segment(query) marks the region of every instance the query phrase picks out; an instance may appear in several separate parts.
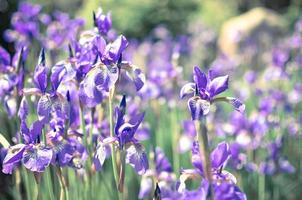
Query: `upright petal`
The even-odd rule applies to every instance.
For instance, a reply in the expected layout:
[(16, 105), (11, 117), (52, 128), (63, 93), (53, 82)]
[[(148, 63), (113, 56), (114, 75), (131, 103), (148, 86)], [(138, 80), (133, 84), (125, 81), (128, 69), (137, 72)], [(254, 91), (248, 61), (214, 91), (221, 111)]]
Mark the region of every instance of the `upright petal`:
[(206, 89), (207, 85), (207, 78), (205, 74), (205, 73), (202, 72), (198, 66), (196, 66), (195, 68), (194, 66), (193, 77), (195, 83), (196, 83), (199, 90), (204, 89)]
[(225, 165), (227, 161), (231, 154), (229, 147), (229, 145), (225, 142), (221, 142), (223, 143), (217, 144), (219, 145), (215, 148), (211, 154), (211, 158), (212, 168), (219, 169)]
[(37, 88), (41, 90), (43, 94), (44, 93), (45, 93), (47, 86), (47, 69), (45, 65), (45, 53), (43, 48), (40, 53), (39, 60), (39, 62), (35, 69), (34, 74), (34, 82)]
[(107, 44), (105, 56), (108, 61), (110, 62), (117, 63), (121, 55), (121, 54), (125, 49), (128, 45), (128, 42), (126, 38), (122, 35), (120, 35), (114, 42), (108, 45)]
[(208, 90), (210, 94), (210, 97), (213, 97), (223, 92), (227, 89), (228, 89), (228, 80), (229, 78), (227, 74), (226, 76), (222, 76), (214, 78), (210, 83), (208, 86)]

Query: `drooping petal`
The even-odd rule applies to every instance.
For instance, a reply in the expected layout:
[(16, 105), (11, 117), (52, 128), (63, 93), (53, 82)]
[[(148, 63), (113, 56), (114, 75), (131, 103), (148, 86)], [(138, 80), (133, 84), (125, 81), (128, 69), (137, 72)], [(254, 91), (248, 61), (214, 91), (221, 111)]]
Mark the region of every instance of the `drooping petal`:
[(32, 147), (26, 150), (23, 155), (23, 159), (22, 160), (25, 167), (30, 170), (34, 172), (43, 172), (49, 165), (51, 161), (53, 156), (53, 152), (50, 148), (39, 146), (32, 146)]
[(107, 150), (105, 144), (104, 144), (101, 142), (99, 142), (95, 153), (94, 155), (94, 159), (93, 162), (95, 167), (97, 171), (101, 170), (102, 167), (104, 163), (107, 156)]
[(215, 184), (214, 189), (214, 193), (215, 199), (224, 200), (230, 200), (228, 199), (237, 200), (246, 200), (246, 198), (245, 194), (241, 191), (240, 190), (235, 184), (227, 183), (228, 182), (224, 182), (220, 184)]
[(50, 114), (52, 103), (50, 97), (48, 95), (44, 95), (42, 96), (41, 96), (38, 102), (37, 108), (37, 112), (39, 120), (46, 122), (50, 121), (49, 120)]
[(61, 142), (56, 144), (55, 144), (54, 148), (55, 160), (60, 167), (63, 167), (68, 165), (71, 161), (73, 157), (74, 149), (71, 144), (70, 144), (66, 142)]
[(190, 83), (192, 82), (185, 84), (181, 89), (180, 94), (180, 98), (183, 98), (187, 96), (193, 96), (195, 92), (195, 83)]
[(240, 112), (241, 113), (243, 113), (245, 109), (245, 104), (243, 103), (238, 99), (231, 97), (226, 97), (226, 98), (230, 104), (234, 107), (234, 109)]
[(6, 174), (12, 174), (12, 173), (14, 169), (20, 162), (22, 158), (24, 152), (26, 148), (26, 145), (22, 144), (18, 144), (9, 148), (7, 153), (3, 161), (2, 172)]
[[(120, 85), (122, 85), (119, 87), (129, 87), (130, 83), (131, 84), (136, 87), (135, 88), (136, 92), (141, 90), (141, 89), (144, 85), (146, 81), (145, 75), (144, 74), (141, 69), (136, 66), (131, 64), (127, 62), (123, 62), (121, 65), (121, 68), (127, 73), (121, 73), (121, 80), (123, 80)], [(123, 91), (129, 91), (125, 88), (123, 88)]]
[(227, 89), (228, 89), (228, 78), (229, 78), (227, 74), (226, 76), (222, 76), (214, 78), (210, 83), (208, 86), (208, 90), (211, 98), (212, 97), (213, 97), (223, 92)]
[(206, 89), (207, 85), (207, 78), (205, 74), (205, 73), (202, 72), (198, 66), (196, 66), (195, 68), (194, 66), (193, 75), (193, 79), (195, 83), (196, 83), (199, 90), (204, 89)]
[(186, 200), (206, 200), (207, 198), (209, 189), (209, 185), (206, 180), (204, 180), (197, 190), (191, 191), (185, 191), (183, 196), (185, 196), (181, 199)]
[(147, 156), (144, 149), (142, 145), (137, 143), (138, 144), (134, 144), (127, 148), (126, 161), (126, 163), (130, 164), (135, 170), (139, 175), (143, 175), (149, 167)]
[(193, 120), (199, 120), (203, 115), (207, 115), (209, 113), (210, 107), (210, 102), (204, 100), (197, 96), (194, 96), (188, 100), (188, 107), (190, 111), (192, 119)]
[(147, 198), (150, 193), (152, 189), (153, 183), (151, 178), (149, 177), (147, 177), (143, 176), (141, 180), (140, 187), (139, 196), (138, 194), (139, 199), (143, 199)]
[(161, 172), (172, 172), (172, 167), (168, 159), (165, 155), (163, 151), (158, 147), (156, 149), (155, 156), (156, 170), (158, 174)]
[(229, 147), (229, 145), (225, 142), (223, 142), (219, 144), (218, 145), (213, 151), (211, 154), (211, 158), (212, 168), (219, 169), (224, 166), (225, 166), (226, 163), (231, 154)]

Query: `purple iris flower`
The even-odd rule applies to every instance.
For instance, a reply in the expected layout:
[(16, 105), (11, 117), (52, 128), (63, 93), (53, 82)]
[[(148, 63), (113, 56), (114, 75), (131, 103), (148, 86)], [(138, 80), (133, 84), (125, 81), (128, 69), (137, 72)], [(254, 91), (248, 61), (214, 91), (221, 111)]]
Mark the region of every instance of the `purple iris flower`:
[[(97, 62), (92, 68), (86, 75), (84, 79), (80, 84), (80, 89), (79, 93), (81, 102), (89, 107), (95, 107), (98, 103), (102, 102), (104, 98), (108, 96), (109, 91), (116, 85), (114, 84), (120, 84), (121, 87), (116, 88), (122, 88), (130, 82), (131, 84), (135, 86), (135, 90), (138, 91), (142, 88), (145, 82), (145, 77), (141, 70), (135, 66), (127, 62), (118, 63), (117, 65), (106, 65), (101, 62)], [(124, 81), (122, 84), (121, 80), (126, 80), (126, 84)]]
[(34, 172), (43, 172), (47, 166), (49, 166), (53, 156), (53, 150), (49, 147), (45, 146), (44, 144), (40, 142), (40, 138), (43, 126), (42, 122), (38, 120), (33, 123), (29, 129), (27, 126), (26, 120), (28, 115), (28, 105), (25, 97), (21, 100), (21, 104), (18, 115), (20, 119), (21, 123), (20, 130), (24, 144), (19, 144), (9, 147), (8, 152), (3, 162), (3, 173), (11, 174), (14, 168), (22, 162), (25, 167), (30, 170)]
[(225, 76), (213, 77), (210, 70), (208, 76), (208, 77), (201, 71), (199, 67), (194, 67), (193, 76), (194, 82), (188, 83), (183, 86), (180, 92), (180, 97), (183, 98), (186, 96), (192, 96), (188, 101), (188, 106), (193, 120), (199, 120), (203, 115), (207, 115), (210, 109), (210, 104), (217, 101), (222, 101), (230, 103), (236, 111), (243, 112), (246, 106), (239, 100), (235, 98), (231, 97), (222, 97), (214, 98), (218, 95), (228, 89), (228, 81), (229, 77), (227, 75)]
[(172, 198), (175, 192), (176, 177), (173, 173), (172, 167), (171, 164), (166, 156), (162, 150), (158, 147), (155, 150), (154, 154), (155, 160), (154, 159), (155, 165), (155, 169), (149, 169), (143, 176), (141, 182), (139, 195), (139, 199), (143, 199), (148, 197), (151, 191), (152, 193), (153, 182), (152, 180), (154, 176), (155, 176), (161, 191), (161, 198), (163, 199), (168, 198)]
[[(212, 151), (210, 156), (212, 171), (212, 181), (214, 192), (214, 196), (218, 199), (238, 199), (242, 200), (246, 199), (245, 194), (241, 192), (239, 188), (235, 185), (236, 183), (236, 178), (230, 173), (224, 170), (223, 169), (231, 155), (228, 143), (222, 142)], [(180, 178), (180, 185), (178, 189), (180, 193), (181, 191), (185, 196), (189, 195), (196, 198), (202, 199), (206, 199), (209, 191), (208, 182), (206, 179), (203, 179), (200, 186), (197, 190), (193, 191), (187, 191), (185, 188), (185, 182), (188, 177), (193, 177), (197, 175), (203, 177), (204, 175), (202, 163), (200, 155), (199, 145), (197, 141), (194, 141), (192, 149), (192, 163), (195, 168), (194, 170), (183, 170), (182, 174)]]
[(120, 106), (115, 108), (116, 119), (116, 123), (114, 129), (115, 135), (114, 138), (108, 137), (99, 142), (94, 158), (94, 163), (98, 171), (103, 164), (107, 156), (106, 146), (111, 143), (117, 144), (118, 149), (122, 151), (126, 150), (126, 162), (134, 168), (137, 173), (141, 175), (145, 173), (148, 168), (148, 160), (143, 146), (134, 137), (137, 130), (144, 118), (144, 113), (140, 113), (133, 116), (127, 121), (125, 120), (126, 104), (126, 98), (124, 95), (121, 101)]
[(35, 69), (34, 74), (34, 82), (35, 88), (27, 88), (23, 90), (25, 95), (29, 94), (33, 94), (41, 96), (38, 102), (37, 107), (37, 112), (39, 120), (44, 123), (48, 123), (50, 119), (50, 114), (57, 116), (67, 119), (68, 115), (68, 103), (65, 97), (61, 94), (57, 92), (59, 85), (66, 79), (71, 80), (75, 75), (75, 73), (71, 66), (67, 64), (58, 64), (53, 67), (51, 73), (50, 77), (52, 89), (47, 91), (48, 81), (48, 69), (45, 63), (45, 52), (42, 48), (39, 58), (38, 64)]
[(67, 47), (68, 44), (76, 40), (76, 37), (78, 32), (84, 25), (84, 21), (81, 19), (70, 19), (68, 14), (61, 12), (55, 12), (54, 15), (54, 20), (47, 24), (46, 35), (46, 37), (42, 39), (42, 44), (43, 42), (44, 47), (50, 50), (56, 50), (63, 47)]
[(25, 69), (25, 62), (27, 54), (27, 50), (23, 48), (19, 49), (13, 57), (12, 59), (6, 51), (0, 46), (0, 74), (1, 72), (0, 79), (0, 100), (3, 101), (4, 107), (9, 116), (10, 117), (14, 116), (17, 111), (17, 105), (19, 101), (20, 97), (15, 99), (16, 92), (20, 96), (24, 85)]
[(7, 30), (5, 33), (5, 37), (7, 41), (11, 42), (15, 42), (16, 49), (18, 49), (18, 47), (22, 47), (26, 46), (28, 47), (33, 39), (39, 39), (40, 35), (39, 30), (40, 29), (39, 24), (38, 15), (39, 15), (41, 11), (41, 7), (40, 5), (36, 5), (26, 2), (20, 4), (18, 11), (13, 14), (11, 23), (12, 25), (12, 30)]
[(106, 35), (111, 28), (112, 26), (111, 14), (109, 13), (108, 13), (105, 15), (103, 14), (102, 9), (97, 9), (99, 10), (95, 13), (93, 13), (94, 22), (95, 28), (96, 26), (98, 30), (101, 34)]

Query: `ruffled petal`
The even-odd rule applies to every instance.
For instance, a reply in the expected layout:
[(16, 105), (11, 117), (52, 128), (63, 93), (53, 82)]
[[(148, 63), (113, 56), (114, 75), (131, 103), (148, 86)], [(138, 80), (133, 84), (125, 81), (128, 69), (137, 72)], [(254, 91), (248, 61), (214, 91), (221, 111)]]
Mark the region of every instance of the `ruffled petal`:
[(143, 147), (141, 144), (134, 144), (127, 148), (126, 161), (126, 163), (130, 164), (135, 170), (139, 175), (143, 175), (149, 167), (147, 156)]
[(193, 96), (195, 97), (190, 98), (188, 102), (188, 107), (189, 109), (191, 114), (192, 120), (199, 120), (203, 115), (207, 115), (209, 113), (210, 107), (210, 102), (204, 100), (197, 96)]
[(99, 142), (95, 153), (94, 155), (94, 159), (93, 162), (95, 167), (97, 171), (101, 170), (102, 167), (104, 163), (107, 156), (107, 150), (105, 144), (104, 144), (101, 142)]
[(39, 146), (33, 146), (25, 151), (23, 155), (23, 159), (22, 160), (25, 167), (30, 170), (34, 172), (43, 172), (49, 165), (52, 159), (53, 153), (53, 152), (50, 148)]

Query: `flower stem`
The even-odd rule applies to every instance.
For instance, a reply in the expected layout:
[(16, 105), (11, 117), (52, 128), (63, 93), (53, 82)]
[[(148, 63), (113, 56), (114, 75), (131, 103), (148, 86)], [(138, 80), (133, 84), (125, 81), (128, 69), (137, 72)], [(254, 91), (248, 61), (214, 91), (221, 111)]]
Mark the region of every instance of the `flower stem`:
[(46, 178), (47, 186), (49, 194), (49, 196), (51, 200), (55, 200), (55, 197), (54, 196), (52, 183), (50, 175), (50, 169), (47, 169), (45, 173), (46, 173)]
[(265, 200), (265, 175), (263, 174), (259, 174), (258, 179), (259, 177), (258, 182), (258, 199), (261, 200)]
[(200, 154), (203, 164), (204, 169), (203, 170), (207, 179), (209, 182), (211, 194), (210, 196), (212, 200), (214, 199), (214, 194), (212, 184), (212, 178), (211, 165), (209, 153), (210, 152), (209, 148), (207, 131), (205, 117), (203, 121), (199, 121), (195, 120), (194, 123), (196, 130), (197, 138), (199, 143), (201, 147), (200, 150)]
[(65, 200), (69, 200), (69, 195), (67, 186), (64, 176), (63, 176), (61, 168), (58, 167), (57, 171), (57, 175), (59, 179), (61, 192), (60, 195), (60, 200), (67, 199)]
[(170, 119), (171, 118), (172, 137), (172, 142), (173, 160), (173, 167), (176, 174), (178, 174), (180, 170), (180, 159), (178, 149), (179, 131), (177, 121), (177, 112), (175, 107), (172, 113), (171, 111)]
[[(111, 144), (112, 158), (112, 165), (114, 177), (114, 179), (118, 193), (119, 199), (121, 199), (120, 197), (122, 196), (119, 191), (118, 186), (119, 185), (118, 170), (116, 162), (116, 157), (115, 144), (113, 143)], [(114, 137), (114, 133), (113, 116), (113, 102), (114, 92), (115, 88), (113, 87), (109, 92), (109, 118), (110, 132), (110, 136), (113, 137)]]
[(119, 183), (118, 188), (121, 193), (123, 193), (124, 189), (125, 172), (126, 169), (125, 168), (125, 163), (126, 165), (125, 160), (126, 154), (125, 150), (122, 150), (120, 154), (121, 156), (120, 174), (119, 179)]
[(80, 118), (81, 122), (80, 125), (83, 133), (84, 141), (86, 148), (88, 148), (87, 134), (85, 126), (86, 126), (84, 117), (83, 106), (80, 106), (80, 111), (79, 109), (80, 113)]

